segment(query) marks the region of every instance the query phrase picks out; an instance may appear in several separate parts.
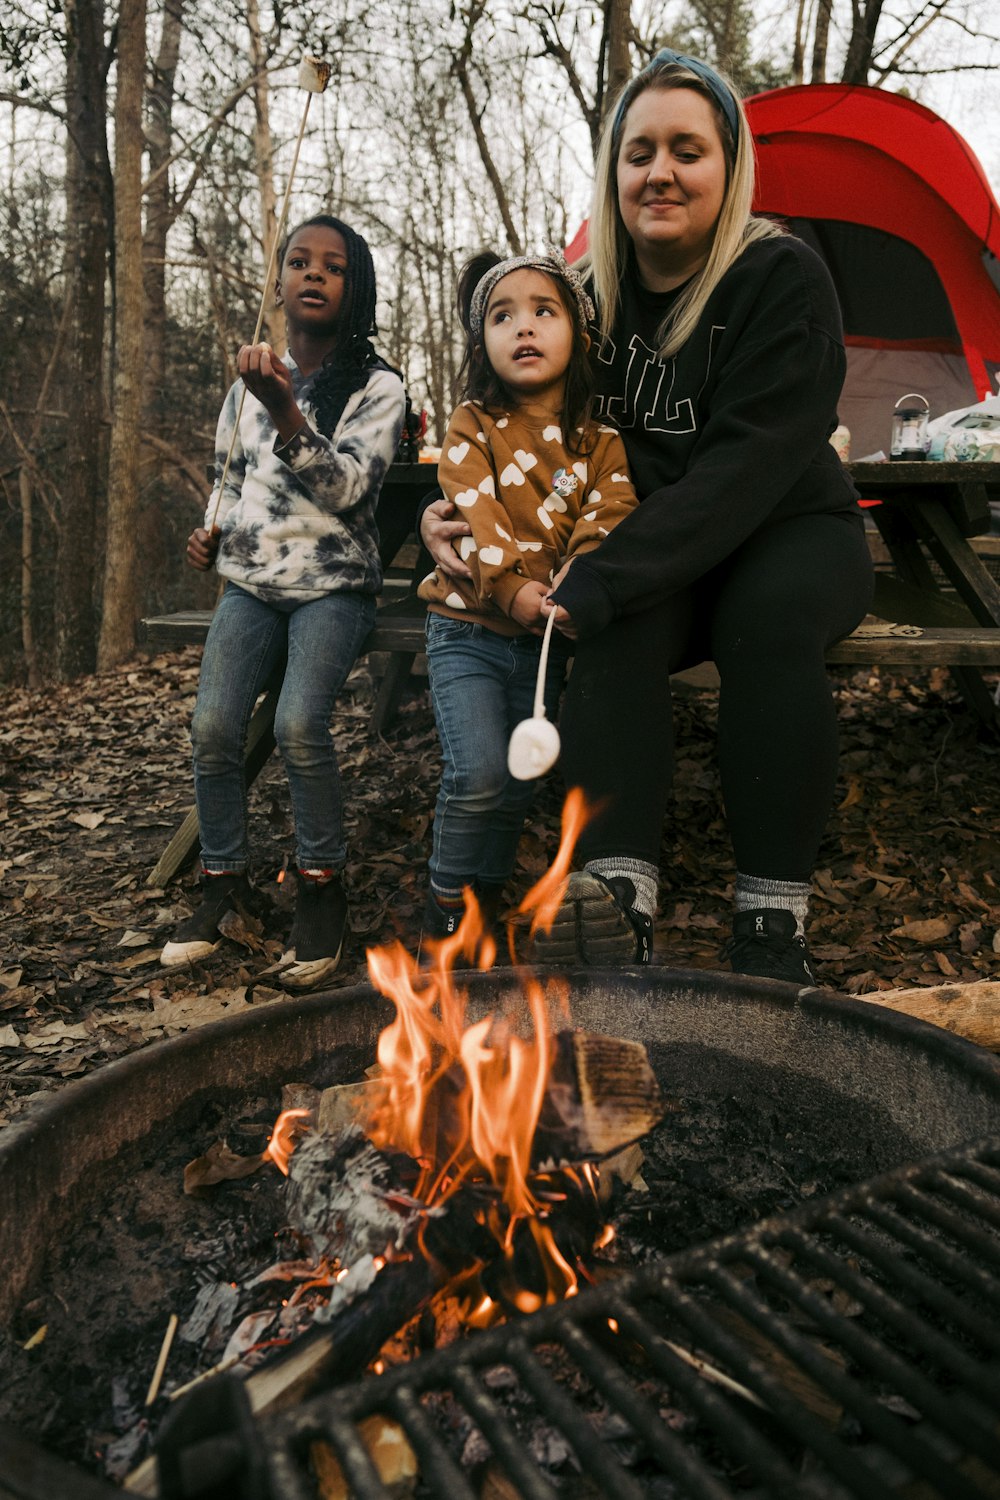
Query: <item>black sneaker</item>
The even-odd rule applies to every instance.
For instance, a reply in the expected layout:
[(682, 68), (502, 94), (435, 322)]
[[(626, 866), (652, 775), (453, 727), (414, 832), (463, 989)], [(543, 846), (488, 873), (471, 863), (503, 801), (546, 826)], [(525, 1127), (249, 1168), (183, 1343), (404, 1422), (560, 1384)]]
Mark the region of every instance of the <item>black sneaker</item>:
[(348, 901), (338, 874), (325, 881), (309, 878), (296, 869), (296, 906), (290, 947), (285, 957), (292, 960), (290, 966), (282, 970), (279, 977), (282, 984), (291, 988), (309, 988), (319, 983), (333, 973), (339, 965), (348, 918)]
[(733, 972), (814, 986), (818, 984), (805, 938), (796, 934), (796, 918), (791, 911), (780, 909), (760, 909), (736, 913), (733, 923), (733, 935), (725, 950)]
[(627, 877), (618, 876), (607, 879), (588, 871), (570, 874), (567, 888), (549, 933), (536, 932), (532, 946), (532, 960), (546, 964), (603, 967), (650, 963), (653, 955), (653, 920), (635, 908), (635, 886)]
[(214, 952), (221, 940), (219, 923), (227, 911), (240, 909), (249, 910), (254, 906), (254, 894), (246, 873), (227, 873), (215, 875), (203, 872), (200, 878), (202, 898), (194, 913), (176, 929), (170, 941), (166, 943), (160, 954), (160, 964), (170, 967), (202, 958)]

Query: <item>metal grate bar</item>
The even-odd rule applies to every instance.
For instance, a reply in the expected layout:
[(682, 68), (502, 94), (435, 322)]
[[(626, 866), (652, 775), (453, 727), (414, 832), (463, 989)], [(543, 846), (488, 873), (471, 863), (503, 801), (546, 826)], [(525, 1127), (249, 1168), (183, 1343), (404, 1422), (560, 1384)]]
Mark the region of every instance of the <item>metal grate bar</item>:
[(316, 1485), (309, 1475), (307, 1451), (310, 1444), (317, 1440), (326, 1442), (334, 1452), (342, 1470), (350, 1494), (361, 1500), (386, 1500), (387, 1492), (356, 1426), (351, 1420), (326, 1410), (315, 1420), (311, 1403), (309, 1409), (303, 1408), (278, 1418), (275, 1435), (279, 1437), (271, 1452), (272, 1492), (286, 1500), (316, 1500)]
[[(859, 1387), (840, 1367), (806, 1338), (795, 1331), (729, 1270), (720, 1266), (710, 1276), (710, 1282), (744, 1318), (844, 1409), (853, 1413), (891, 1452), (901, 1453), (908, 1468), (913, 1468), (913, 1448), (901, 1442), (910, 1432), (888, 1410), (878, 1407), (871, 1392)], [(794, 1433), (797, 1429), (803, 1441), (846, 1481), (851, 1494), (885, 1499), (885, 1480), (872, 1474), (860, 1450), (856, 1453), (843, 1445), (834, 1432), (810, 1416), (808, 1432), (806, 1428), (807, 1408), (785, 1394), (780, 1404), (773, 1402), (774, 1412)], [(926, 1469), (950, 1477), (950, 1469), (931, 1454)]]
[(934, 1186), (943, 1196), (948, 1198), (960, 1208), (981, 1220), (985, 1220), (996, 1227), (1000, 1227), (1000, 1204), (992, 1202), (980, 1185), (972, 1185), (962, 1181), (958, 1175), (941, 1173), (935, 1180)]
[(1000, 1244), (995, 1237), (968, 1223), (965, 1217), (954, 1212), (945, 1204), (932, 1196), (926, 1184), (919, 1189), (910, 1183), (896, 1183), (893, 1198), (953, 1237), (958, 1244), (975, 1252), (987, 1265), (992, 1264), (1000, 1267)]
[[(656, 1459), (669, 1474), (678, 1474), (680, 1469), (678, 1449), (679, 1441), (645, 1399), (588, 1335), (574, 1321), (561, 1330), (562, 1341), (593, 1384), (642, 1436)], [(717, 1500), (731, 1493), (697, 1463), (684, 1466), (685, 1500)], [(765, 1449), (765, 1453), (773, 1468), (774, 1455)], [(786, 1476), (791, 1473), (783, 1466)]]
[(1000, 1165), (992, 1166), (985, 1161), (970, 1159), (949, 1165), (948, 1171), (972, 1181), (996, 1198), (1000, 1199)]
[[(990, 1461), (996, 1457), (995, 1437), (984, 1438), (980, 1428), (967, 1422), (954, 1405), (921, 1374), (855, 1324), (855, 1320), (846, 1319), (831, 1310), (825, 1300), (784, 1269), (768, 1251), (753, 1248), (746, 1257), (795, 1305), (801, 1308), (824, 1331), (850, 1353), (856, 1362), (872, 1371), (936, 1423), (946, 1437), (961, 1425), (966, 1445), (978, 1453), (984, 1445)], [(730, 1282), (729, 1292), (756, 1322), (802, 1365), (833, 1390), (858, 1420), (910, 1466), (913, 1473), (949, 1486), (948, 1493), (973, 1495), (979, 1493), (956, 1482), (951, 1465), (914, 1430), (873, 1399), (872, 1393), (838, 1370), (807, 1339), (783, 1323), (776, 1327), (774, 1312), (729, 1273), (723, 1273)]]
[(789, 1229), (778, 1236), (777, 1243), (792, 1250), (801, 1261), (807, 1262), (830, 1278), (884, 1324), (899, 1334), (906, 1344), (921, 1351), (944, 1367), (950, 1378), (956, 1376), (973, 1392), (981, 1390), (991, 1377), (985, 1366), (973, 1358), (949, 1337), (913, 1315), (913, 1309), (906, 1307), (874, 1282), (857, 1272), (815, 1239), (799, 1231)]
[(455, 1397), (466, 1407), (493, 1450), (496, 1457), (516, 1486), (523, 1500), (558, 1500), (557, 1492), (535, 1465), (498, 1406), (478, 1382), (471, 1367), (463, 1361), (456, 1363), (450, 1374), (449, 1384)]
[(991, 1352), (1000, 1354), (1000, 1327), (983, 1321), (981, 1311), (929, 1277), (910, 1260), (890, 1250), (866, 1227), (853, 1223), (837, 1214), (831, 1214), (823, 1228), (847, 1247), (866, 1259), (889, 1278), (902, 1285), (911, 1296)]
[[(743, 1417), (738, 1403), (721, 1397), (703, 1377), (677, 1356), (666, 1341), (640, 1314), (624, 1303), (614, 1313), (623, 1331), (641, 1346), (658, 1374), (683, 1396), (716, 1434), (724, 1434), (724, 1441), (774, 1494), (793, 1494), (796, 1479), (789, 1467), (776, 1453), (774, 1447)], [(858, 1495), (870, 1495), (871, 1500), (885, 1500), (881, 1492), (857, 1490)], [(691, 1494), (716, 1493), (692, 1488)], [(800, 1426), (796, 1436), (805, 1438)], [(698, 1478), (705, 1472), (699, 1467)], [(729, 1490), (719, 1492), (729, 1495)]]
[(937, 1266), (949, 1277), (961, 1282), (975, 1294), (990, 1302), (996, 1303), (1000, 1297), (995, 1279), (935, 1236), (907, 1220), (899, 1210), (886, 1204), (871, 1202), (866, 1209), (868, 1216), (904, 1244), (915, 1250), (930, 1263)]
[(456, 1463), (415, 1393), (406, 1383), (397, 1387), (387, 1405), (392, 1414), (399, 1420), (419, 1460), (421, 1475), (437, 1494), (447, 1496), (449, 1500), (476, 1500), (476, 1494), (460, 1465)]
[[(600, 1484), (604, 1493), (617, 1496), (617, 1500), (643, 1500), (644, 1491), (615, 1459), (612, 1453), (577, 1405), (545, 1370), (524, 1338), (515, 1336), (509, 1347), (510, 1361), (546, 1416), (550, 1416), (573, 1448), (580, 1461), (582, 1470), (592, 1475)], [(633, 1429), (635, 1437), (641, 1442), (645, 1441), (646, 1433)]]

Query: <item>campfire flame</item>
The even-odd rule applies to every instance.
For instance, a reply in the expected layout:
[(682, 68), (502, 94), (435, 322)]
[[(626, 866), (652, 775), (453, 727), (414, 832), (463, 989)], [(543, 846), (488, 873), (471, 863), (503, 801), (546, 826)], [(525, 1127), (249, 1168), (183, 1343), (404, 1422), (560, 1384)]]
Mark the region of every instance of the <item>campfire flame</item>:
[[(381, 1033), (376, 1051), (381, 1075), (370, 1083), (358, 1122), (371, 1143), (383, 1152), (402, 1152), (416, 1163), (419, 1175), (411, 1194), (431, 1212), (464, 1190), (476, 1224), (500, 1249), (485, 1258), (503, 1270), (485, 1285), (466, 1273), (458, 1290), (468, 1323), (483, 1328), (503, 1314), (502, 1302), (525, 1313), (575, 1294), (579, 1287), (579, 1252), (560, 1245), (552, 1226), (553, 1213), (571, 1198), (591, 1205), (584, 1219), (594, 1229), (582, 1252), (609, 1240), (596, 1212), (597, 1170), (591, 1165), (540, 1169), (532, 1156), (536, 1132), (547, 1096), (555, 1050), (550, 1015), (560, 1011), (568, 1017), (568, 988), (558, 977), (543, 982), (525, 971), (520, 979), (529, 1035), (518, 1034), (508, 1018), (490, 1014), (470, 1024), (458, 965), (490, 970), (498, 951), (472, 892), (466, 890), (464, 919), (453, 936), (424, 944), (423, 967), (398, 943), (368, 950), (368, 969), (373, 985), (395, 1004), (395, 1018)], [(508, 936), (513, 959), (516, 930), (549, 931), (565, 889), (574, 847), (590, 813), (582, 793), (574, 789), (564, 805), (560, 846), (554, 862), (520, 903)], [(285, 1173), (306, 1111), (289, 1109), (280, 1116), (266, 1152)], [(422, 1253), (436, 1259), (421, 1235)]]
[[(443, 1203), (466, 1184), (487, 1184), (492, 1191), (480, 1219), (513, 1264), (520, 1225), (534, 1245), (545, 1282), (544, 1291), (517, 1288), (511, 1298), (524, 1312), (575, 1293), (579, 1273), (560, 1249), (547, 1221), (553, 1198), (566, 1198), (565, 1192), (539, 1196), (540, 1180), (532, 1165), (532, 1147), (549, 1080), (554, 1045), (548, 1016), (557, 1006), (568, 1016), (568, 994), (564, 981), (522, 977), (523, 996), (531, 1021), (531, 1037), (515, 1035), (507, 1021), (490, 1015), (468, 1025), (466, 992), (455, 979), (459, 959), (487, 971), (497, 954), (472, 891), (465, 891), (465, 915), (455, 935), (427, 945), (431, 965), (422, 970), (401, 944), (368, 951), (368, 968), (374, 986), (396, 1004), (396, 1018), (380, 1035), (377, 1054), (381, 1070), (365, 1132), (380, 1149), (404, 1151), (418, 1162), (421, 1173), (413, 1194), (430, 1207)], [(574, 846), (589, 813), (581, 791), (573, 790), (564, 807), (560, 846), (553, 864), (522, 900), (516, 916), (528, 920), (530, 934), (550, 928), (564, 892)], [(482, 1295), (468, 1316), (478, 1325), (489, 1321), (496, 1311), (493, 1299)], [(573, 1188), (593, 1195), (597, 1173), (573, 1174)]]

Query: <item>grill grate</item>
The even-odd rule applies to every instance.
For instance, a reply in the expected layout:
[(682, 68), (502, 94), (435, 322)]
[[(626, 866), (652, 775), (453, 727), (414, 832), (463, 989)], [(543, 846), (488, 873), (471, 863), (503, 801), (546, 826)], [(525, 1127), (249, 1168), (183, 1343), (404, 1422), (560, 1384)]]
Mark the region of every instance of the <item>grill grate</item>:
[(273, 1494), (285, 1500), (315, 1500), (309, 1446), (320, 1439), (336, 1453), (352, 1497), (387, 1500), (387, 1496), (356, 1425), (375, 1415), (400, 1423), (419, 1462), (421, 1494), (470, 1500), (481, 1493), (484, 1468), (507, 1478), (491, 1492), (547, 1500), (559, 1495), (712, 1499), (786, 1496), (815, 1500), (883, 1500), (890, 1493), (975, 1500), (1000, 1491), (1000, 1143), (997, 1138), (891, 1172), (811, 1206), (591, 1289), (576, 1299), (422, 1357), (390, 1373), (327, 1393), (262, 1425)]

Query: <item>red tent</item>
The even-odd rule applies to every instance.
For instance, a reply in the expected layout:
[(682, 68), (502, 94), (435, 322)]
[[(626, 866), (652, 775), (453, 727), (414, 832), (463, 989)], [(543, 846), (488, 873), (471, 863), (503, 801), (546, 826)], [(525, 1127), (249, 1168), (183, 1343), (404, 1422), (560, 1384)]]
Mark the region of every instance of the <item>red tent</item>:
[[(745, 101), (759, 159), (758, 212), (779, 216), (824, 257), (833, 275), (843, 311), (849, 370), (839, 416), (851, 428), (853, 458), (888, 447), (892, 407), (899, 396), (914, 391), (927, 395), (933, 416), (969, 404), (995, 389), (1000, 362), (1000, 211), (978, 161), (962, 138), (936, 114), (911, 100), (865, 86), (807, 85), (772, 90)], [(585, 225), (567, 250), (568, 259), (584, 253)]]
[(833, 274), (844, 316), (850, 370), (839, 415), (851, 430), (854, 457), (887, 447), (893, 403), (902, 394), (916, 390), (929, 398), (932, 415), (969, 404), (994, 390), (1000, 362), (1000, 211), (980, 165), (966, 142), (940, 117), (916, 102), (873, 88), (841, 85), (809, 85), (772, 90), (745, 102), (757, 147), (759, 166), (758, 211), (780, 217), (822, 254)]

